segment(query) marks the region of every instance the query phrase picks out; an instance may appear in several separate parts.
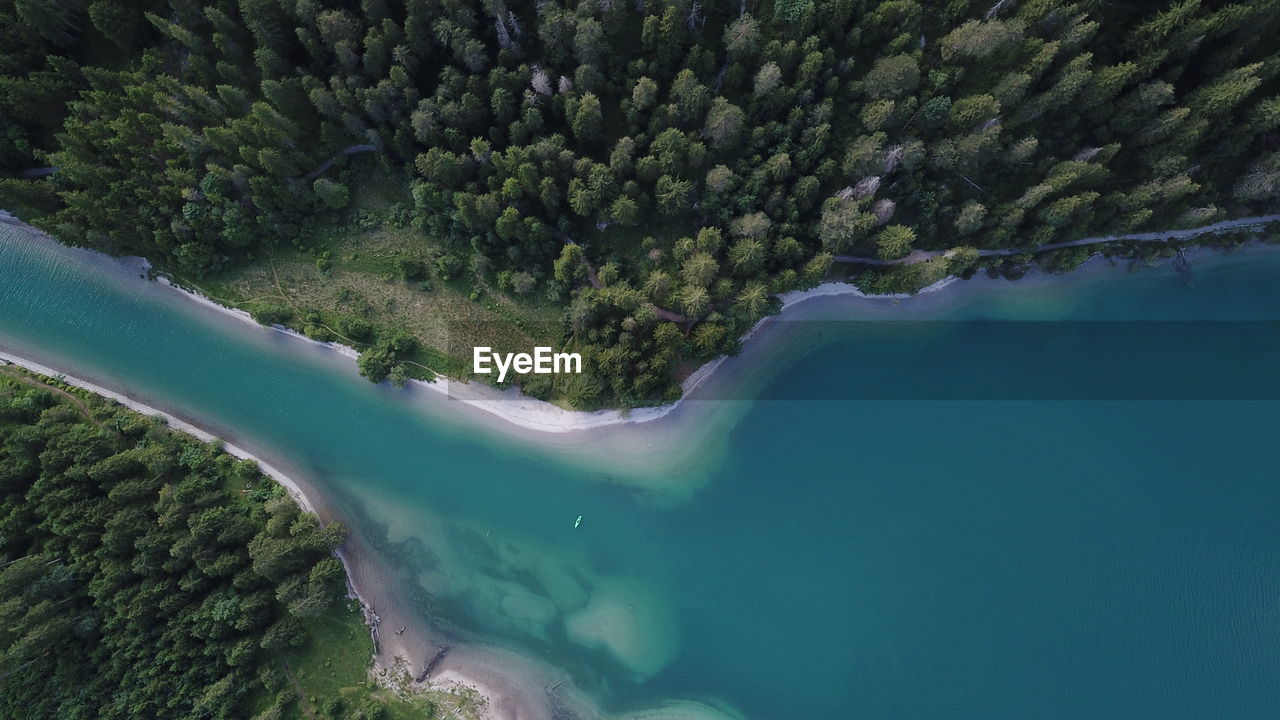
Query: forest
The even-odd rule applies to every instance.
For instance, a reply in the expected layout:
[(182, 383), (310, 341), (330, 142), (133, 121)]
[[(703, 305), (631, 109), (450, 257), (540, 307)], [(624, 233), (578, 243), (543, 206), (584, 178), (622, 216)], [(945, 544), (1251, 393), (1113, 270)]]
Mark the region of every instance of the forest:
[[(344, 704), (342, 697), (310, 698), (322, 711), (301, 710), (296, 681), (280, 658), (304, 651), (312, 641), (307, 627), (333, 625), (332, 606), (346, 595), (346, 572), (332, 551), (345, 537), (341, 524), (322, 525), (256, 467), (113, 403), (9, 367), (0, 367), (0, 718), (85, 720), (151, 718), (345, 718), (377, 720), (386, 708), (374, 697)], [(369, 659), (367, 652), (353, 659), (363, 679)]]
[[(911, 292), (941, 277), (978, 271), (974, 248), (1036, 247), (1092, 235), (1192, 227), (1276, 209), (1280, 195), (1280, 9), (1273, 0), (1104, 3), (1093, 0), (888, 0), (537, 0), (347, 0), (0, 0), (0, 205), (72, 244), (149, 257), (162, 270), (197, 279), (265, 260), (283, 248), (309, 248), (319, 230), (351, 222), (354, 196), (372, 178), (390, 179), (411, 201), (376, 222), (402, 224), (434, 243), (430, 256), (403, 258), (402, 282), (454, 284), (480, 301), (484, 292), (557, 305), (559, 349), (580, 351), (588, 366), (581, 380), (547, 393), (573, 407), (632, 407), (675, 399), (681, 374), (713, 355), (736, 352), (741, 334), (777, 307), (776, 295), (821, 283), (840, 254), (894, 260), (920, 249), (955, 249), (938, 259), (905, 267), (852, 266), (854, 282), (872, 292)], [(362, 371), (374, 380), (425, 375), (404, 360), (423, 342), (373, 315), (361, 320)], [(281, 307), (260, 318), (305, 329), (309, 320)]]

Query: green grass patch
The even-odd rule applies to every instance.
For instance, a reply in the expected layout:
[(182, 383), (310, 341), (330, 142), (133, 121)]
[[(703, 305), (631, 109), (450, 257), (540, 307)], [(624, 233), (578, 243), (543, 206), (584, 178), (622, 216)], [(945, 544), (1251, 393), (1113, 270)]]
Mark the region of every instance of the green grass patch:
[[(465, 374), (470, 366), (471, 347), (478, 345), (524, 350), (553, 341), (554, 329), (559, 327), (561, 308), (537, 294), (517, 299), (486, 283), (478, 287), (469, 273), (446, 281), (439, 276), (434, 262), (444, 251), (427, 237), (410, 228), (386, 224), (368, 231), (354, 225), (320, 234), (306, 248), (284, 247), (253, 263), (198, 281), (178, 280), (223, 304), (247, 310), (263, 324), (281, 324), (318, 340), (339, 342), (362, 350), (401, 330), (417, 338), (420, 347), (404, 359), (412, 376), (426, 378), (433, 372), (456, 376)], [(403, 274), (406, 260), (423, 271), (410, 279)]]
[(324, 614), (305, 623), (310, 639), (305, 646), (297, 650), (278, 653), (273, 660), (282, 677), (281, 692), (291, 694), (294, 700), (284, 717), (310, 720), (334, 720), (350, 718), (392, 720), (421, 720), (427, 718), (476, 720), (479, 707), (477, 698), (441, 690), (405, 691), (380, 684), (370, 676), (372, 641), (356, 602), (348, 599)]

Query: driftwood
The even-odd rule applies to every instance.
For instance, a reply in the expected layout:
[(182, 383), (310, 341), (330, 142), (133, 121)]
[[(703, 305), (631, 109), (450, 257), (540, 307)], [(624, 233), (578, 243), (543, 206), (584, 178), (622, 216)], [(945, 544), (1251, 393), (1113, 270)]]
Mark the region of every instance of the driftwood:
[(440, 649), (424, 667), (420, 674), (414, 678), (415, 682), (420, 683), (424, 681), (446, 656), (452, 647), (447, 645)]
[(1183, 248), (1179, 248), (1176, 255), (1173, 263), (1173, 267), (1178, 273), (1183, 282), (1189, 285), (1192, 283), (1191, 270), (1190, 263)]

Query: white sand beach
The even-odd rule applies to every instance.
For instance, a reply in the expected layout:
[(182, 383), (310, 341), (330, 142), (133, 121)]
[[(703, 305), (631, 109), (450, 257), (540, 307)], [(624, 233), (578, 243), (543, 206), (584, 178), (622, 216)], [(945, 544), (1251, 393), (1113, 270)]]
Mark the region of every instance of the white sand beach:
[[(782, 296), (782, 314), (761, 320), (746, 336), (744, 354), (707, 363), (684, 381), (684, 399), (674, 404), (624, 413), (616, 411), (582, 412), (568, 410), (507, 390), (443, 379), (434, 383), (416, 382), (405, 390), (439, 415), (458, 416), (470, 424), (517, 437), (554, 452), (587, 446), (614, 459), (630, 456), (638, 462), (652, 462), (655, 452), (696, 451), (702, 456), (714, 456), (713, 441), (719, 432), (702, 421), (710, 414), (692, 409), (702, 400), (731, 398), (738, 384), (769, 357), (771, 327), (804, 317), (798, 306), (826, 306), (826, 310), (846, 313), (869, 308), (895, 313), (895, 317), (936, 315), (958, 298), (1005, 281), (981, 277), (965, 284), (949, 277), (912, 296), (867, 296), (848, 283), (828, 283)], [(453, 645), (425, 682), (432, 687), (468, 687), (486, 698), (487, 716), (499, 720), (549, 720), (560, 709), (579, 717), (604, 717), (563, 675), (550, 667), (495, 648), (458, 644)], [(385, 673), (418, 675), (448, 641), (393, 597), (391, 574), (354, 537), (340, 554), (356, 597), (381, 624), (377, 667)], [(143, 414), (161, 417), (172, 427), (208, 442), (218, 436), (181, 416), (178, 408), (161, 409), (91, 380), (75, 377), (14, 352), (0, 352), (1, 359), (115, 400)], [(233, 456), (256, 461), (264, 472), (285, 487), (302, 507), (330, 520), (322, 495), (298, 472), (246, 439), (231, 438), (222, 445)], [(685, 702), (622, 716), (617, 720), (703, 720), (733, 718), (733, 711), (697, 703)], [(175, 300), (262, 329), (246, 312), (229, 308), (160, 279), (160, 283)], [(77, 255), (134, 281), (148, 268), (141, 259), (123, 261), (87, 250), (74, 250)], [(344, 345), (318, 342), (280, 326), (271, 330), (308, 344), (354, 370), (355, 350)], [(1059, 281), (1057, 277), (1033, 272), (1019, 287)], [(598, 616), (584, 618), (578, 631), (588, 636)], [(719, 412), (720, 422), (733, 423), (732, 413)], [(403, 635), (384, 630), (404, 626)], [(636, 664), (643, 667), (648, 658), (637, 656)], [(48, 243), (57, 241), (41, 233)]]
[[(484, 415), (497, 422), (484, 423), (492, 429), (525, 437), (547, 434), (568, 434), (626, 425), (642, 425), (670, 416), (688, 401), (700, 399), (699, 389), (704, 387), (730, 359), (722, 356), (705, 363), (683, 381), (681, 399), (671, 404), (621, 411), (615, 410), (581, 411), (568, 409), (524, 395), (516, 388), (501, 389), (480, 383), (439, 376), (434, 382), (411, 380), (410, 387), (428, 403), (451, 414)], [(862, 307), (905, 306), (927, 311), (919, 306), (940, 293), (950, 296), (967, 287), (1006, 281), (990, 279), (980, 275), (965, 283), (955, 276), (946, 277), (914, 294), (868, 295), (848, 282), (828, 282), (806, 290), (793, 291), (780, 295), (781, 307), (779, 314), (762, 319), (742, 337), (743, 347), (749, 349), (761, 329), (780, 320), (793, 320), (796, 306), (820, 298), (845, 298), (851, 314)], [(209, 310), (259, 328), (263, 327), (245, 311), (225, 306), (190, 289), (181, 287), (162, 275), (155, 278), (159, 285), (173, 291), (175, 295)], [(75, 248), (82, 259), (118, 271), (122, 265), (139, 274), (149, 274), (152, 268), (144, 258), (115, 258), (90, 250)], [(269, 329), (341, 356), (353, 365), (359, 351), (342, 343), (317, 341), (287, 327), (273, 324)], [(51, 243), (60, 244), (56, 239), (0, 210), (0, 222), (18, 227)], [(1219, 225), (1236, 226), (1241, 220), (1209, 226), (1206, 231), (1220, 230)], [(1272, 222), (1280, 215), (1245, 220)], [(1185, 238), (1196, 232), (1185, 230), (1172, 233)], [(1033, 270), (1028, 278), (1046, 275)], [(1096, 252), (1086, 261), (1086, 265), (1101, 254)], [(906, 307), (896, 312), (911, 315)], [(465, 408), (479, 413), (462, 413)]]
[[(571, 706), (576, 716), (628, 720), (732, 720), (734, 715), (694, 702), (682, 702), (636, 714), (610, 717), (599, 712), (583, 694), (575, 692), (551, 667), (528, 661), (511, 652), (452, 644), (422, 622), (418, 616), (402, 608), (393, 596), (377, 590), (394, 587), (387, 570), (361, 550), (359, 540), (352, 538), (336, 553), (347, 572), (350, 596), (360, 603), (377, 639), (378, 650), (373, 659), (373, 674), (387, 684), (409, 691), (419, 688), (473, 694), (479, 698), (486, 720), (552, 720), (555, 708)], [(0, 360), (115, 401), (143, 415), (162, 419), (168, 427), (207, 442), (216, 442), (231, 456), (255, 462), (263, 473), (284, 487), (299, 506), (329, 522), (333, 517), (307, 482), (279, 469), (274, 462), (214, 435), (189, 421), (102, 386), (8, 352), (0, 350)], [(422, 671), (444, 647), (449, 649), (429, 676), (418, 680)], [(549, 689), (554, 687), (561, 692), (553, 697)], [(400, 634), (390, 628), (406, 628)]]

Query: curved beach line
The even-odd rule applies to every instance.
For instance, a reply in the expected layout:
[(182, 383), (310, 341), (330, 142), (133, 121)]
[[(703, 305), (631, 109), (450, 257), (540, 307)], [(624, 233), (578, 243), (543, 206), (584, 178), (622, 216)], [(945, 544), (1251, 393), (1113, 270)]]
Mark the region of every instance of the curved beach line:
[[(569, 433), (612, 426), (648, 423), (666, 417), (676, 410), (722, 366), (729, 356), (721, 355), (701, 365), (681, 383), (682, 396), (673, 403), (624, 411), (616, 410), (583, 411), (566, 409), (523, 394), (516, 388), (499, 389), (477, 382), (469, 382), (441, 375), (434, 381), (410, 380), (415, 386), (463, 403), (520, 428), (546, 433)], [(1186, 239), (1267, 225), (1280, 221), (1278, 214), (1228, 220), (1193, 229), (1086, 238), (1036, 249), (1001, 249), (980, 251), (985, 258), (1066, 247), (1085, 246), (1130, 240), (1144, 242)], [(778, 314), (762, 318), (739, 339), (745, 344), (767, 323), (782, 316), (788, 308), (815, 298), (846, 296), (882, 301), (898, 301), (942, 291), (961, 279), (952, 274), (914, 293), (867, 294), (848, 282), (825, 282), (813, 288), (780, 294), (781, 306)], [(161, 275), (157, 281), (207, 306), (262, 327), (247, 312), (227, 307), (196, 292), (176, 285)], [(282, 325), (271, 325), (271, 329), (294, 336), (353, 358), (358, 357), (358, 351), (341, 343), (317, 341)]]
[[(440, 376), (434, 381), (410, 380), (414, 388), (422, 389), (483, 412), (514, 427), (539, 433), (562, 434), (618, 426), (644, 424), (666, 417), (676, 410), (710, 379), (728, 358), (722, 355), (703, 364), (681, 383), (682, 393), (680, 399), (666, 405), (638, 408), (627, 411), (615, 410), (582, 411), (566, 409), (524, 394), (517, 388), (500, 389), (480, 383)], [(778, 314), (762, 318), (740, 338), (745, 344), (767, 323), (782, 316), (788, 308), (814, 298), (848, 296), (879, 301), (900, 301), (944, 290), (961, 278), (948, 276), (912, 294), (870, 295), (848, 282), (827, 282), (806, 290), (793, 291), (779, 295), (781, 306)], [(178, 285), (163, 275), (155, 277), (157, 283), (202, 306), (259, 328), (266, 327), (352, 359), (359, 358), (358, 350), (340, 343), (319, 341), (281, 325), (263, 326), (244, 310), (228, 307), (196, 291)], [(1199, 228), (1088, 238), (1061, 246), (1089, 245), (1128, 240), (1149, 241), (1192, 238), (1280, 222), (1278, 214), (1223, 221)], [(8, 223), (60, 245), (57, 239), (0, 209), (0, 223)], [(94, 250), (76, 248), (113, 264), (121, 260)], [(1035, 251), (1028, 249), (983, 250), (990, 255)], [(145, 273), (151, 271), (150, 263), (144, 258), (136, 258)]]
[[(462, 402), (518, 426), (538, 431), (564, 433), (592, 427), (644, 423), (669, 415), (683, 402), (637, 411), (628, 416), (615, 411), (585, 412), (565, 410), (519, 394), (517, 390), (501, 391), (478, 384), (457, 383), (451, 390), (445, 383), (419, 385), (456, 400), (459, 389), (478, 391), (476, 396)], [(480, 661), (447, 661), (433, 677), (431, 686), (472, 687), (495, 702), (489, 704), (491, 717), (502, 718), (550, 717), (536, 709), (546, 700), (541, 687), (520, 687), (516, 681)], [(0, 352), (0, 358), (112, 399), (140, 413), (164, 418), (170, 426), (205, 441), (218, 440), (216, 436), (185, 420), (91, 382), (64, 375), (48, 367), (13, 354)], [(867, 295), (851, 284), (834, 282), (780, 296), (784, 310), (816, 298), (849, 296), (877, 302), (903, 300), (921, 295), (934, 294), (954, 285), (959, 278), (947, 277), (914, 295)], [(314, 513), (317, 507), (299, 482), (236, 444), (223, 444), (228, 454), (257, 462), (264, 473), (283, 485), (303, 508)], [(410, 645), (406, 639), (387, 637), (385, 652), (378, 656), (378, 665), (392, 673), (396, 657), (405, 658), (412, 667), (422, 667), (429, 658), (420, 657), (424, 644)], [(726, 717), (730, 715), (699, 703), (677, 705), (632, 715), (637, 718)], [(207, 308), (262, 328), (247, 312), (229, 308), (161, 279), (161, 284)], [(360, 573), (355, 561), (340, 553), (354, 595), (366, 609), (366, 618), (375, 626), (378, 620), (359, 591), (357, 576), (376, 583), (376, 573)], [(686, 381), (686, 399), (693, 390), (703, 385), (728, 358), (720, 357), (704, 365)], [(357, 354), (354, 349), (335, 343), (322, 343), (284, 327), (270, 328), (336, 352), (348, 359)], [(427, 630), (427, 624), (409, 615), (396, 619), (389, 611), (386, 620), (394, 625), (417, 623)], [(746, 342), (777, 315), (762, 319), (742, 338)], [(84, 251), (117, 265), (120, 261), (100, 253)], [(54, 239), (24, 224), (16, 223), (55, 243)]]
[[(506, 662), (496, 662), (482, 653), (466, 662), (446, 662), (429, 678), (416, 679), (407, 685), (410, 693), (416, 688), (460, 692), (473, 691), (482, 698), (485, 719), (493, 720), (551, 720), (550, 697), (538, 697), (546, 692), (543, 683), (534, 681), (542, 674), (507, 666)], [(260, 457), (185, 420), (120, 393), (9, 352), (0, 351), (0, 364), (11, 364), (114, 401), (140, 414), (163, 420), (168, 427), (207, 443), (218, 443), (222, 450), (237, 458), (255, 462), (262, 473), (281, 485), (304, 511), (317, 514), (317, 506), (308, 495), (304, 485)], [(361, 575), (352, 559), (340, 548), (333, 553), (342, 563), (347, 579), (349, 597), (359, 603), (375, 644), (372, 662), (375, 671), (393, 685), (404, 686), (395, 680), (405, 669), (424, 666), (431, 660), (421, 651), (416, 651), (408, 639), (400, 635), (379, 638), (378, 627), (384, 622), (361, 590), (358, 579)], [(568, 700), (577, 712), (611, 720), (737, 720), (740, 716), (728, 709), (715, 708), (696, 701), (680, 700), (639, 712), (608, 716), (601, 713), (580, 693), (570, 689), (561, 695), (561, 700)], [(391, 622), (408, 625), (416, 620), (412, 616), (399, 617), (398, 612)], [(418, 643), (424, 649), (428, 643)]]
[(230, 455), (243, 460), (251, 460), (257, 463), (261, 471), (285, 488), (302, 509), (311, 513), (317, 512), (315, 506), (295, 481), (265, 461), (242, 448), (226, 441), (178, 417), (86, 380), (62, 373), (37, 362), (0, 350), (0, 360), (26, 369), (34, 373), (51, 378), (115, 401), (140, 414), (161, 419), (171, 428), (192, 436), (206, 443), (216, 442)]
[[(547, 433), (568, 433), (620, 425), (648, 423), (670, 415), (716, 372), (728, 357), (721, 355), (701, 365), (681, 383), (682, 396), (673, 403), (624, 411), (616, 410), (583, 411), (566, 409), (545, 401), (525, 395), (516, 388), (499, 389), (477, 382), (470, 382), (439, 375), (435, 381), (409, 380), (413, 387), (423, 389), (482, 411), (520, 428)], [(825, 297), (848, 296), (884, 301), (901, 300), (942, 290), (960, 279), (955, 276), (949, 276), (913, 294), (868, 295), (849, 282), (826, 282), (808, 290), (788, 292), (778, 296), (782, 302), (779, 314), (761, 318), (740, 340), (745, 343), (765, 324), (777, 318), (790, 307), (810, 299)], [(265, 326), (257, 322), (247, 311), (223, 305), (195, 291), (173, 283), (167, 276), (157, 276), (158, 283), (203, 306), (260, 328), (264, 327), (354, 359), (359, 358), (359, 351), (341, 343), (315, 340), (295, 330), (278, 324)]]

